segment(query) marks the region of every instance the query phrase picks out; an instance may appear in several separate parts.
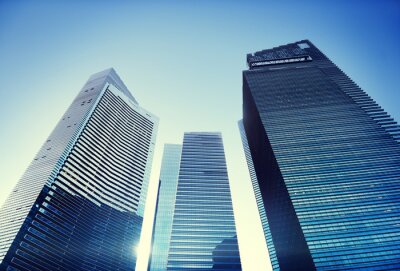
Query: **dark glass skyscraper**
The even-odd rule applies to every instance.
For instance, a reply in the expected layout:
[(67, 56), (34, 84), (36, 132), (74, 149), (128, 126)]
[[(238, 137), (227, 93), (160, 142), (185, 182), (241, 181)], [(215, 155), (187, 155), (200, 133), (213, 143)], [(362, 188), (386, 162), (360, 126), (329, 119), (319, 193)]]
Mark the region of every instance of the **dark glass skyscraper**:
[(109, 69), (91, 76), (42, 147), (16, 186), (0, 211), (0, 270), (134, 270), (136, 262), (135, 248), (138, 244), (141, 232), (145, 201), (158, 121), (154, 115), (140, 107), (113, 69)]
[(243, 71), (243, 141), (254, 186), (272, 264), (275, 270), (400, 270), (400, 144), (400, 130), (395, 121), (347, 76), (308, 40), (298, 42), (247, 55), (249, 70)]
[[(151, 270), (241, 270), (241, 265), (229, 183), (222, 140), (220, 133), (198, 132), (191, 133), (185, 133), (181, 155), (176, 154), (179, 147), (166, 146), (161, 173), (161, 185), (156, 220), (154, 244), (152, 257), (160, 256), (152, 261)], [(179, 168), (176, 165), (180, 158)], [(162, 190), (170, 190), (163, 194)], [(168, 231), (163, 231), (164, 225)], [(165, 253), (168, 248), (167, 256)]]

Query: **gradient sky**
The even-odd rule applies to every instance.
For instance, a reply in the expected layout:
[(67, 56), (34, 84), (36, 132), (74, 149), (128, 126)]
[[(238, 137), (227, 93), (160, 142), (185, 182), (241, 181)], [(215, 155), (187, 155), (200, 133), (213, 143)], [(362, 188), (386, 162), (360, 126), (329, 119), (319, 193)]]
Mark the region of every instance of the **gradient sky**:
[(221, 131), (224, 140), (242, 258), (243, 271), (268, 270), (264, 260), (266, 250), (236, 122), (241, 118), (242, 69), (246, 69), (245, 57), (248, 53), (308, 38), (396, 119), (400, 120), (399, 93), (400, 59), (400, 1), (215, 1), (171, 1), (146, 3), (131, 1), (39, 1), (1, 0), (0, 5), (0, 77), (2, 86), (0, 92), (0, 206), (9, 193), (55, 125), (91, 74), (110, 67), (114, 68), (142, 106), (160, 117), (160, 124), (144, 225), (148, 230), (151, 222), (162, 151), (164, 143), (181, 143), (184, 131)]

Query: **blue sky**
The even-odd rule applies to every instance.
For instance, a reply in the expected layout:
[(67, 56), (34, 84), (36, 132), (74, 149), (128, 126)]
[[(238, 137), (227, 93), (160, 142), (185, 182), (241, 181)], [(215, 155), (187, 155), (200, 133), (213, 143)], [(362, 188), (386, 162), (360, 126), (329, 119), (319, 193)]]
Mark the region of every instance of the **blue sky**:
[(308, 38), (398, 121), (400, 119), (398, 78), (400, 74), (400, 1), (171, 1), (146, 3), (142, 1), (22, 1), (2, 0), (0, 4), (0, 77), (2, 86), (0, 92), (0, 175), (0, 200), (1, 204), (72, 100), (91, 74), (110, 67), (114, 68), (142, 106), (160, 117), (160, 125), (148, 202), (153, 202), (155, 186), (158, 176), (163, 143), (181, 143), (184, 131), (214, 130), (222, 131), (224, 140), (236, 215), (238, 219), (239, 237), (245, 270), (265, 270), (259, 256), (265, 255), (265, 246), (260, 241), (260, 229), (236, 122), (241, 118), (241, 104), (242, 70), (246, 69), (245, 58), (248, 53)]

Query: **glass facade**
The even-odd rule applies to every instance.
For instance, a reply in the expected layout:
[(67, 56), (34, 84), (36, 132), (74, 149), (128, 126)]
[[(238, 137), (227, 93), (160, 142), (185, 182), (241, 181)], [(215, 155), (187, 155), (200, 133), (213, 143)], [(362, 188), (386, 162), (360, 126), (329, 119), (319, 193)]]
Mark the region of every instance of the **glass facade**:
[(269, 254), (266, 258), (270, 262), (272, 267), (274, 271), (280, 270), (279, 267), (275, 249), (273, 243), (271, 234), (268, 223), (268, 219), (266, 214), (261, 192), (259, 187), (257, 178), (252, 160), (251, 155), (244, 128), (242, 119), (238, 123), (239, 128), (243, 146), (251, 179), (254, 192), (260, 217)]
[[(257, 199), (263, 206), (266, 217), (263, 222), (268, 244), (270, 252), (276, 253), (277, 265), (273, 261), (274, 270), (369, 270), (400, 270), (400, 202), (398, 196), (400, 185), (400, 130), (396, 122), (347, 76), (308, 40), (298, 42), (247, 55), (249, 70), (243, 71), (243, 125), (249, 152), (248, 158), (254, 168), (260, 194)], [(272, 243), (268, 241), (271, 236)]]
[(134, 270), (136, 262), (135, 250), (140, 238), (143, 215), (158, 120), (155, 116), (140, 107), (113, 69), (109, 69), (91, 76), (84, 86), (28, 168), (0, 211), (0, 257), (2, 270)]
[(167, 267), (168, 254), (171, 235), (175, 201), (176, 196), (181, 155), (182, 149), (182, 145), (174, 144), (165, 144), (160, 173), (160, 186), (159, 190), (156, 215), (154, 224), (153, 243), (151, 255), (151, 261), (149, 270), (154, 271), (165, 271)]
[(184, 138), (181, 157), (171, 236), (170, 241), (167, 266), (167, 270), (241, 270), (241, 266), (229, 183), (221, 134), (204, 132), (184, 133)]

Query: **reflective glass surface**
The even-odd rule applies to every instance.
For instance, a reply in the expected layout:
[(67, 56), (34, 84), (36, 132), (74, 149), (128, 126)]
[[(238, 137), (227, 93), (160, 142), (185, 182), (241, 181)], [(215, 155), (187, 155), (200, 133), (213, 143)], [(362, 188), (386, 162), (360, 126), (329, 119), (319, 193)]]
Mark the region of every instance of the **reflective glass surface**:
[(230, 190), (221, 133), (185, 133), (184, 137), (179, 174), (177, 191), (168, 259), (167, 270), (241, 270), (241, 266)]
[[(7, 227), (2, 228), (2, 239), (9, 230), (11, 245), (6, 248), (1, 242), (1, 247), (5, 249), (1, 269), (10, 270), (131, 270), (135, 268), (136, 260), (135, 250), (140, 238), (146, 189), (154, 146), (158, 119), (139, 107), (115, 72), (111, 69), (92, 76), (73, 102), (43, 147), (50, 153), (33, 162), (3, 208), (16, 208), (15, 214), (19, 217), (22, 203), (29, 211), (23, 213), (21, 228), (10, 215), (0, 217)], [(41, 189), (32, 194), (30, 182)]]
[(161, 271), (166, 270), (167, 266), (168, 255), (172, 226), (175, 202), (177, 188), (181, 154), (182, 150), (182, 145), (172, 144), (165, 144), (161, 167), (160, 178), (160, 188), (158, 197), (154, 230), (152, 251), (151, 256), (150, 271)]
[(304, 262), (304, 266), (319, 270), (377, 270), (400, 269), (400, 237), (399, 216), (400, 204), (398, 193), (400, 186), (400, 160), (399, 127), (380, 107), (308, 40), (259, 52), (247, 58), (255, 62), (267, 56), (274, 57), (280, 54), (287, 58), (297, 55), (309, 55), (313, 61), (260, 67), (243, 72), (244, 118), (243, 122), (273, 242), (280, 268), (290, 268), (295, 266), (289, 262), (298, 256), (291, 247), (298, 246), (297, 252), (311, 261)]
[(270, 230), (264, 204), (262, 198), (258, 182), (253, 163), (244, 128), (242, 119), (238, 123), (244, 150), (251, 179), (254, 192), (263, 229), (269, 254), (267, 259), (271, 262), (272, 267), (274, 271), (280, 270), (279, 267), (275, 249), (272, 239), (271, 231)]

